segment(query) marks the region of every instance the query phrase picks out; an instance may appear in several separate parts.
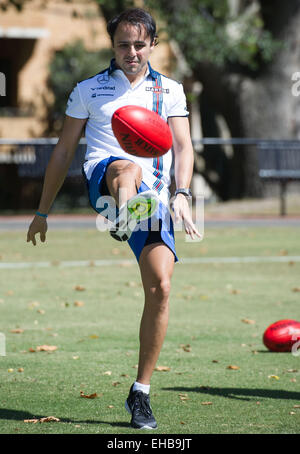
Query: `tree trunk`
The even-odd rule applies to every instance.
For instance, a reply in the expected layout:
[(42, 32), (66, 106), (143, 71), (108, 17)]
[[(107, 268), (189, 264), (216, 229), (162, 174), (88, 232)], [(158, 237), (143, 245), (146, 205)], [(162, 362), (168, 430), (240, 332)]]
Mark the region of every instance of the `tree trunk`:
[[(300, 119), (299, 98), (292, 95), (292, 77), (294, 73), (300, 70), (300, 39), (299, 35), (300, 23), (300, 9), (299, 1), (292, 0), (288, 2), (274, 1), (263, 1), (266, 25), (270, 28), (275, 38), (279, 39), (283, 44), (282, 48), (277, 54), (272, 63), (263, 69), (257, 79), (245, 78), (242, 83), (239, 95), (239, 102), (245, 137), (251, 137), (277, 139), (300, 139)], [(246, 193), (252, 195), (252, 181), (248, 178), (246, 182)], [(252, 160), (256, 157), (252, 154)]]
[[(198, 68), (196, 76), (201, 81), (203, 88), (199, 101), (201, 116), (201, 125), (204, 137), (222, 137), (222, 132), (217, 118), (221, 116), (226, 125), (232, 138), (241, 137), (245, 136), (239, 101), (239, 93), (242, 76), (226, 73), (213, 65), (200, 64)], [(245, 174), (247, 167), (247, 158), (246, 147), (239, 145), (234, 145), (232, 155), (228, 155), (224, 146), (214, 145), (206, 145), (204, 148), (203, 157), (205, 161), (205, 166), (204, 177), (220, 199), (226, 200), (243, 197), (246, 193), (245, 178)]]
[[(244, 122), (246, 134), (275, 139), (295, 139), (300, 138), (299, 105), (299, 99), (292, 94), (292, 75), (300, 69), (300, 38), (299, 34), (300, 26), (300, 5), (298, 0), (292, 0), (288, 2), (272, 1), (272, 15), (266, 17), (266, 21), (276, 38), (282, 40), (283, 46), (272, 63), (262, 73), (258, 79), (254, 80), (248, 79), (244, 81), (243, 88), (241, 92), (241, 104), (243, 117), (248, 119)], [(265, 3), (270, 5), (270, 0)]]
[(135, 6), (134, 5), (134, 1), (132, 0), (111, 0), (109, 1), (102, 2), (99, 4), (99, 8), (104, 17), (106, 21), (107, 22), (115, 16), (119, 14), (124, 10), (127, 8)]
[[(202, 122), (203, 137), (222, 137), (216, 123), (216, 116), (222, 115), (227, 124), (231, 137), (283, 139), (300, 139), (300, 105), (296, 90), (292, 91), (293, 84), (292, 75), (300, 71), (300, 39), (299, 35), (300, 23), (300, 8), (299, 1), (295, 0), (284, 2), (274, 0), (263, 2), (263, 13), (266, 24), (276, 38), (282, 41), (283, 46), (270, 65), (262, 64), (261, 70), (255, 74), (220, 70), (212, 65), (200, 64), (194, 73), (194, 77), (202, 83), (203, 87), (200, 103)], [(257, 149), (252, 146), (233, 146), (234, 153), (232, 157), (227, 158), (223, 147), (213, 146), (205, 146), (204, 157), (206, 162), (204, 177), (222, 200), (244, 197), (256, 197), (261, 195), (263, 188), (258, 176), (257, 159)], [(211, 178), (212, 171), (217, 174), (218, 178)]]

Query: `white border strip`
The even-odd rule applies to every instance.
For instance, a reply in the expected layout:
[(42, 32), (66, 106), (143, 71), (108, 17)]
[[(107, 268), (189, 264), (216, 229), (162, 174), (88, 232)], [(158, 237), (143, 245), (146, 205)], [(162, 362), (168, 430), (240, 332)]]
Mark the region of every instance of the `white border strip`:
[(286, 256), (256, 256), (234, 257), (209, 257), (197, 258), (199, 257), (191, 258), (182, 258), (181, 263), (185, 264), (218, 263), (274, 263), (278, 263), (300, 262), (300, 256)]
[(10, 27), (6, 28), (0, 27), (0, 37), (3, 38), (9, 38), (34, 39), (47, 38), (51, 35), (49, 30), (45, 28), (23, 27)]
[[(13, 269), (44, 268), (56, 267), (57, 268), (82, 267), (90, 267), (94, 266), (98, 267), (105, 266), (124, 266), (133, 265), (137, 263), (135, 260), (108, 260), (95, 260), (73, 261), (61, 261), (29, 262), (0, 262), (0, 269)], [(285, 263), (300, 262), (300, 256), (290, 256), (257, 256), (235, 257), (204, 257), (184, 258), (180, 259), (179, 264), (220, 264), (224, 263), (229, 264), (256, 263)]]

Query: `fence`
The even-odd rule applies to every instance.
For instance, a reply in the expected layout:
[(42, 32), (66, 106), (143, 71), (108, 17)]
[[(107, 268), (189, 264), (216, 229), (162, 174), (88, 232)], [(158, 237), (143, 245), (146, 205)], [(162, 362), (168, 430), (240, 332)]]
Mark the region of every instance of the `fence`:
[[(0, 209), (8, 211), (20, 211), (30, 209), (34, 209), (38, 204), (42, 189), (43, 179), (49, 159), (54, 147), (57, 142), (58, 138), (48, 139), (42, 138), (40, 139), (17, 140), (5, 139), (0, 139)], [(86, 143), (83, 138), (80, 141), (68, 172), (66, 180), (60, 192), (56, 202), (56, 206), (64, 208), (69, 207), (88, 206), (88, 197), (85, 185), (82, 176), (82, 165), (84, 161)]]
[[(0, 194), (0, 208), (7, 207), (14, 209), (33, 208), (27, 204), (29, 199), (34, 207), (38, 204), (43, 178), (53, 148), (57, 142), (58, 138), (40, 138), (23, 140), (5, 139), (0, 139), (0, 191), (2, 195), (2, 200)], [(233, 138), (229, 139), (211, 138), (204, 138), (193, 142), (197, 157), (201, 157), (204, 147), (219, 146), (223, 147), (228, 156), (232, 151), (232, 147), (241, 146), (240, 151), (244, 147), (252, 150), (252, 165), (248, 169), (247, 178), (251, 181), (258, 178), (263, 164), (261, 151), (267, 148), (271, 157), (279, 147), (287, 152), (292, 149), (297, 152), (292, 161), (293, 170), (297, 169), (300, 179), (300, 141), (288, 140), (273, 140), (249, 138)], [(89, 203), (83, 179), (81, 178), (86, 146), (86, 140), (81, 138), (66, 179), (65, 188), (61, 196), (69, 199), (73, 197), (71, 204), (78, 206), (78, 199), (82, 200), (79, 205), (85, 206)], [(286, 182), (296, 180), (289, 173), (281, 186), (280, 201), (280, 212), (283, 216), (286, 210), (285, 206)], [(273, 181), (284, 181), (273, 178)]]

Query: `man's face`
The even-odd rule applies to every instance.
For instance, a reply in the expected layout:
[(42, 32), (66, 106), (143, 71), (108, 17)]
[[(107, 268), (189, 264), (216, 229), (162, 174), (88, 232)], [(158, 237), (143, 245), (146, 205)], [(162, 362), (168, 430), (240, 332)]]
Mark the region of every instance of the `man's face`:
[(122, 69), (130, 81), (133, 81), (140, 76), (145, 74), (149, 57), (154, 47), (154, 43), (151, 43), (150, 35), (148, 37), (144, 26), (138, 27), (122, 21), (118, 26), (115, 33), (114, 38), (113, 48), (115, 56), (116, 66)]

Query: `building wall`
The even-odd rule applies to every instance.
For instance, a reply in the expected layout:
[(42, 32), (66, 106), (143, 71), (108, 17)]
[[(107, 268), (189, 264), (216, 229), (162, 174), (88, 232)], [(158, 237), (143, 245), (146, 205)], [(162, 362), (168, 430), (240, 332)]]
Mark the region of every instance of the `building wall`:
[[(0, 59), (7, 52), (13, 52), (13, 71), (17, 80), (18, 91), (15, 95), (16, 108), (11, 111), (10, 115), (4, 116), (0, 112), (0, 138), (23, 138), (40, 137), (43, 127), (39, 119), (43, 115), (44, 109), (43, 97), (51, 101), (51, 94), (46, 91), (46, 81), (48, 74), (48, 66), (55, 51), (78, 39), (82, 39), (87, 49), (91, 51), (110, 47), (110, 40), (107, 34), (105, 21), (99, 14), (99, 10), (95, 2), (91, 0), (66, 2), (62, 0), (51, 0), (46, 2), (42, 0), (33, 0), (25, 5), (23, 11), (19, 13), (12, 9), (0, 14)], [(170, 76), (170, 62), (172, 58), (172, 53), (167, 43), (161, 42), (152, 55), (151, 64), (156, 69)]]

